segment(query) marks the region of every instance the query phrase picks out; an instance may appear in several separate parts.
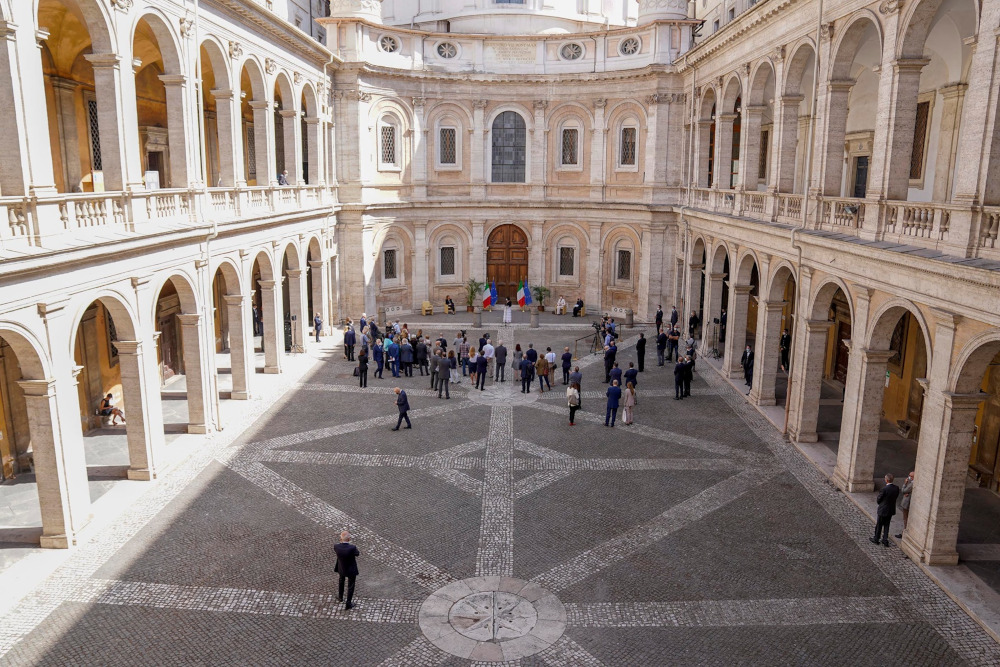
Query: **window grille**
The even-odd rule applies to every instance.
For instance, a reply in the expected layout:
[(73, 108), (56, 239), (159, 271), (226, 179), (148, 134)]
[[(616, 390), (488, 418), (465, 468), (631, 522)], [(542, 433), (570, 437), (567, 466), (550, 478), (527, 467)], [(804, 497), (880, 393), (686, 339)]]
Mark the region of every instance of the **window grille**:
[(498, 115), (492, 126), (492, 182), (499, 183), (525, 183), (526, 165), (526, 127), (523, 118), (515, 112), (507, 111)]
[(759, 158), (758, 169), (758, 180), (766, 180), (767, 176), (766, 170), (769, 145), (769, 130), (762, 130), (761, 133)]
[(396, 164), (396, 130), (395, 126), (389, 125), (383, 125), (380, 130), (380, 159), (382, 163), (392, 165)]
[(94, 171), (101, 171), (103, 167), (100, 142), (100, 131), (98, 117), (98, 106), (96, 100), (91, 99), (87, 101), (88, 107), (88, 118), (90, 134), (92, 161), (92, 167)]
[(636, 138), (637, 128), (633, 127), (623, 127), (621, 133), (620, 164), (632, 166), (636, 164)]
[(441, 164), (456, 164), (457, 160), (456, 132), (456, 128), (440, 128), (439, 141), (440, 146), (439, 157)]
[(255, 143), (254, 124), (250, 123), (245, 123), (245, 137), (246, 153), (245, 162), (246, 164), (247, 178), (251, 180), (256, 180), (256, 166)]
[(449, 42), (445, 42), (437, 45), (437, 52), (440, 57), (444, 59), (450, 59), (456, 57), (458, 52), (457, 46), (454, 44)]
[(577, 43), (569, 43), (562, 46), (560, 52), (563, 59), (568, 60), (576, 60), (582, 57), (583, 53), (583, 48), (581, 44)]
[(639, 40), (633, 37), (631, 37), (624, 40), (620, 43), (619, 50), (620, 54), (627, 56), (636, 55), (639, 51), (641, 46)]
[(632, 254), (630, 250), (618, 250), (617, 257), (618, 255), (617, 279), (625, 281), (631, 280), (631, 264)]
[(440, 272), (442, 276), (451, 276), (455, 275), (455, 248), (450, 246), (440, 248)]
[(571, 247), (560, 247), (559, 266), (559, 276), (574, 276), (575, 249)]
[(275, 136), (275, 160), (276, 174), (281, 174), (285, 167), (284, 124), (284, 119), (276, 109), (274, 114)]
[(394, 53), (399, 50), (399, 43), (395, 37), (386, 35), (380, 38), (379, 43), (381, 50), (388, 53)]
[(567, 128), (562, 130), (562, 165), (578, 165), (578, 130), (574, 128)]
[(393, 280), (397, 278), (396, 253), (396, 249), (386, 249), (383, 254), (383, 275), (385, 280)]
[(909, 179), (921, 179), (923, 175), (925, 146), (926, 142), (930, 109), (930, 101), (924, 101), (917, 104), (912, 151), (911, 156), (909, 175)]

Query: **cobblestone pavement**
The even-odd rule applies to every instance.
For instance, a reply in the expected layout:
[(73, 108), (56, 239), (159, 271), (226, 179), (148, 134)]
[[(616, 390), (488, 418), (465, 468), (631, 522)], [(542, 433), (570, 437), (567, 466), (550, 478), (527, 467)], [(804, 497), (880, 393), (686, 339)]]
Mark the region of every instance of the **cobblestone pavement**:
[[(468, 379), (452, 387), (451, 400), (438, 399), (426, 377), (369, 379), (369, 389), (358, 389), (349, 364), (334, 353), (236, 442), (215, 441), (159, 482), (110, 530), (79, 549), (70, 560), (0, 622), (0, 663), (14, 665), (269, 665), (273, 664), (436, 665), (891, 664), (926, 665), (1000, 665), (1000, 647), (898, 551), (868, 544), (871, 523), (713, 371), (698, 372), (690, 400), (673, 401), (671, 371), (649, 363), (640, 378), (636, 424), (604, 428), (603, 370), (598, 357), (585, 357), (583, 408), (570, 428), (560, 382), (548, 393), (522, 394), (512, 377), (476, 392)], [(337, 601), (332, 549), (342, 528), (350, 529), (361, 552), (356, 608), (347, 612)], [(493, 339), (560, 349), (585, 331), (515, 327), (491, 328)], [(409, 391), (413, 429), (395, 432), (394, 384)], [(634, 339), (626, 339), (619, 358), (634, 361)]]

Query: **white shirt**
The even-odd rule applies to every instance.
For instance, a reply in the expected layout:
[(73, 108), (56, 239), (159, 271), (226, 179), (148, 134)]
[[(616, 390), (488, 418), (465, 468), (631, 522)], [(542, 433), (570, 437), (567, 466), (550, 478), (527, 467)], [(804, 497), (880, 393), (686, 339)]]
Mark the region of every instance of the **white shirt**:
[(482, 351), (484, 356), (488, 359), (492, 359), (494, 357), (495, 349), (491, 344), (487, 342)]
[(547, 362), (551, 365), (555, 363), (556, 359), (556, 354), (553, 352), (549, 352), (545, 354), (545, 358)]

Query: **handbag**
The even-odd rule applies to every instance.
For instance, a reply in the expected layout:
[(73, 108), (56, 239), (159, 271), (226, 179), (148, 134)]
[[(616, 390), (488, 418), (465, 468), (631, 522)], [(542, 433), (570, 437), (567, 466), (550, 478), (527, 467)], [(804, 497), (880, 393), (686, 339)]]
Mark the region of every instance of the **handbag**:
[(354, 377), (359, 377), (360, 373), (360, 371), (359, 367), (354, 367), (353, 374)]

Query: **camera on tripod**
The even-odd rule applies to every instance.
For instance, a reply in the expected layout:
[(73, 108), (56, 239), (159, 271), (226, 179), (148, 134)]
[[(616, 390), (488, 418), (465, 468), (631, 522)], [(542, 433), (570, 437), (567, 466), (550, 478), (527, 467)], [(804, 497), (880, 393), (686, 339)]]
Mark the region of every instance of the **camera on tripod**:
[(604, 330), (603, 324), (599, 322), (592, 322), (592, 327), (598, 332), (603, 332)]

